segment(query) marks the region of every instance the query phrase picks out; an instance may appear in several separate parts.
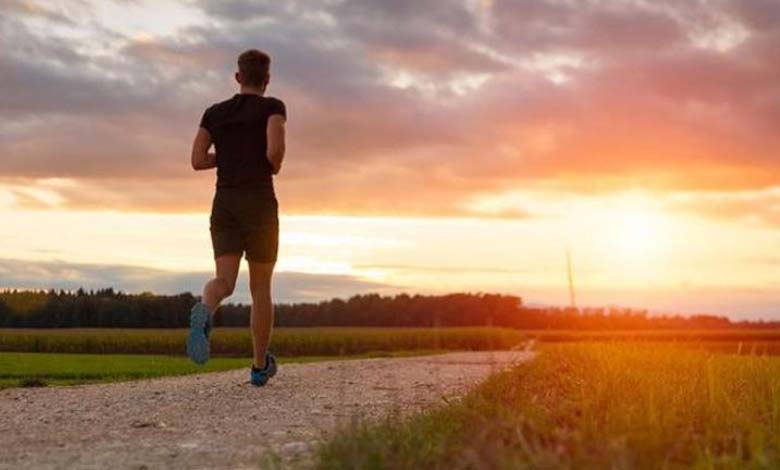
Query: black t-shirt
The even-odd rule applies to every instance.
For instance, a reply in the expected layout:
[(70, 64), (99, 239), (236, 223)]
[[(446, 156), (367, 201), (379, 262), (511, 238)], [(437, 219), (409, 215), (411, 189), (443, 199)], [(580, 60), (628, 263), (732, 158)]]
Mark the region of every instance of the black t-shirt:
[(213, 105), (206, 110), (199, 125), (209, 131), (217, 155), (217, 188), (273, 189), (272, 168), (266, 156), (267, 148), (267, 139), (266, 132), (268, 119), (271, 115), (278, 114), (286, 117), (286, 108), (283, 102), (279, 99), (251, 94), (236, 94), (230, 99)]

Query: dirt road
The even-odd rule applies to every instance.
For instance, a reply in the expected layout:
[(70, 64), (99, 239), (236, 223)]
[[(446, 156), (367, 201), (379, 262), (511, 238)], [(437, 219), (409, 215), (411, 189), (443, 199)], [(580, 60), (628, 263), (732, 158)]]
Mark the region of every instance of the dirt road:
[(244, 370), (118, 383), (36, 389), (11, 389), (0, 392), (0, 468), (55, 469), (67, 468), (90, 469), (200, 469), (265, 468), (274, 454), (285, 462), (308, 455), (313, 445), (328, 431), (357, 419), (373, 419), (392, 413), (406, 413), (442, 403), (442, 397), (458, 397), (491, 373), (512, 363), (529, 359), (532, 353), (507, 351), (457, 353), (409, 358), (373, 359), (282, 365), (278, 374), (268, 386), (259, 389), (248, 384), (248, 371)]

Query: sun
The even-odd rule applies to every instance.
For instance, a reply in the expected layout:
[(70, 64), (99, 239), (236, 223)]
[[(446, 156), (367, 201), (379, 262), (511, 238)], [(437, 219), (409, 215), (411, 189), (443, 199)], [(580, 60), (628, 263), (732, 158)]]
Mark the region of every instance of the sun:
[(654, 256), (660, 254), (667, 242), (667, 222), (661, 213), (645, 208), (627, 208), (614, 213), (611, 218), (613, 225), (611, 232), (613, 236), (612, 241), (617, 253), (621, 258), (640, 259), (649, 259)]

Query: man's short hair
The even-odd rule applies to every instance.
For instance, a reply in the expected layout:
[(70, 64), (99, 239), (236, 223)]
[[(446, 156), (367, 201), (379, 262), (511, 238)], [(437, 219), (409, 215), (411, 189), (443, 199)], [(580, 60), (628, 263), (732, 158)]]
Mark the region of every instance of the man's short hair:
[(256, 49), (250, 49), (239, 55), (237, 63), (239, 71), (242, 77), (242, 84), (249, 86), (263, 86), (268, 80), (271, 58), (267, 53)]

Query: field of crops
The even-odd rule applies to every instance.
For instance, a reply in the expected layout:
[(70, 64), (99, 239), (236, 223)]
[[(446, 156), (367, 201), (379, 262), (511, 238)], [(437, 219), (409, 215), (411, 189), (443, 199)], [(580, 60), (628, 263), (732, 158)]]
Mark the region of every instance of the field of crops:
[(780, 330), (774, 329), (715, 329), (713, 330), (654, 330), (602, 331), (533, 330), (525, 331), (526, 336), (543, 344), (550, 344), (574, 342), (613, 342), (674, 344), (688, 348), (716, 352), (744, 355), (780, 355)]
[(644, 341), (706, 342), (726, 342), (730, 343), (749, 342), (761, 342), (765, 343), (780, 342), (780, 329), (736, 329), (672, 330), (599, 330), (595, 331), (579, 330), (523, 330), (527, 336), (546, 342), (594, 341), (617, 340)]
[[(517, 330), (496, 328), (277, 328), (272, 338), (271, 349), (279, 356), (327, 356), (350, 355), (378, 352), (433, 350), (475, 350), (508, 349), (521, 345), (526, 338), (525, 334)], [(17, 352), (82, 353), (105, 354), (149, 354), (182, 355), (187, 331), (182, 329), (0, 329), (0, 351)], [(211, 345), (212, 355), (227, 357), (246, 357), (251, 355), (251, 338), (247, 328), (218, 328), (213, 333)]]
[(392, 419), (378, 425), (354, 425), (337, 434), (319, 450), (320, 468), (444, 469), (461, 468), (497, 469), (524, 468), (597, 470), (608, 469), (780, 469), (780, 358), (768, 356), (743, 356), (695, 351), (684, 345), (628, 342), (547, 345), (535, 360), (493, 377), (461, 401), (405, 420)]
[[(317, 355), (336, 356), (388, 351), (511, 349), (532, 340), (545, 344), (565, 342), (668, 342), (711, 351), (753, 355), (780, 355), (780, 330), (679, 330), (611, 331), (523, 330), (484, 327), (462, 328), (321, 328), (277, 328), (272, 339), (272, 349), (278, 354), (286, 356)], [(0, 329), (0, 351), (117, 354), (151, 354), (182, 355), (186, 329), (78, 329)], [(251, 340), (247, 328), (217, 328), (213, 336), (212, 349), (215, 356), (249, 356), (251, 349)]]

